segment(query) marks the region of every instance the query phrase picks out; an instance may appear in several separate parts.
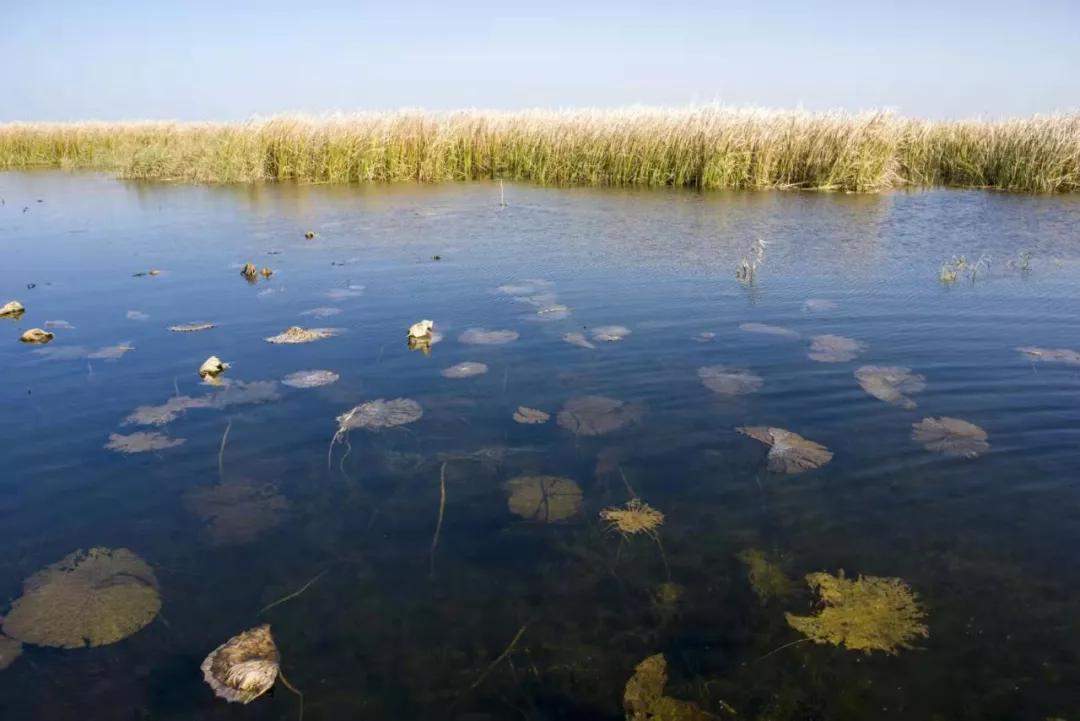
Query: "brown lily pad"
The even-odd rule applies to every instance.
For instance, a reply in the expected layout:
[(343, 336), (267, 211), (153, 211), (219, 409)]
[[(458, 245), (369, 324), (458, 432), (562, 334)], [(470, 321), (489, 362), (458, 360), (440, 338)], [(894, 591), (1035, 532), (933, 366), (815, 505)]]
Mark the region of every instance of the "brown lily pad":
[(473, 345), (500, 345), (509, 343), (519, 338), (519, 333), (511, 330), (490, 330), (479, 328), (471, 328), (463, 332), (458, 339), (461, 343)]
[(701, 367), (697, 372), (700, 379), (705, 386), (713, 392), (721, 395), (732, 396), (742, 395), (757, 392), (763, 386), (763, 379), (749, 370), (737, 368), (730, 368), (720, 365)]
[(850, 338), (834, 335), (818, 335), (811, 338), (811, 346), (807, 356), (811, 359), (819, 362), (834, 363), (850, 361), (866, 350), (865, 344)]
[(127, 435), (111, 433), (105, 447), (106, 449), (125, 454), (133, 454), (161, 450), (178, 446), (186, 442), (184, 438), (172, 438), (158, 432), (137, 432)]
[(767, 468), (775, 473), (796, 474), (804, 471), (818, 468), (831, 460), (833, 455), (827, 448), (790, 431), (774, 427), (738, 427), (737, 431), (769, 446), (768, 461)]
[(882, 401), (908, 409), (914, 409), (917, 404), (906, 395), (923, 391), (926, 385), (924, 376), (912, 373), (909, 368), (896, 366), (868, 366), (861, 367), (855, 371), (855, 376), (861, 387), (870, 395)]
[(466, 361), (444, 369), (440, 372), (444, 378), (453, 379), (460, 379), (472, 377), (488, 373), (488, 366), (483, 363), (470, 361)]
[(512, 513), (527, 520), (545, 523), (557, 523), (568, 519), (578, 514), (581, 507), (583, 496), (580, 486), (571, 479), (555, 476), (519, 476), (512, 479), (506, 484), (509, 492), (508, 507)]
[(948, 455), (969, 458), (974, 458), (989, 450), (990, 445), (987, 441), (988, 435), (982, 428), (965, 420), (948, 417), (929, 417), (913, 424), (912, 438), (923, 445), (927, 450), (939, 452)]
[(577, 435), (588, 436), (596, 436), (613, 432), (638, 422), (643, 416), (643, 409), (638, 405), (603, 396), (582, 396), (569, 399), (557, 415), (557, 424)]

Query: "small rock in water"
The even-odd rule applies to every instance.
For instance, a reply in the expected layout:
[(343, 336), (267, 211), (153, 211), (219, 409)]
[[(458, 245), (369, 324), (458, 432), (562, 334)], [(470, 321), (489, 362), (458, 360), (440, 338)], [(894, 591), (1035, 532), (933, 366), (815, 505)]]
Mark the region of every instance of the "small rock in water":
[(1, 306), (0, 307), (0, 317), (6, 317), (8, 316), (17, 317), (21, 315), (25, 312), (25, 308), (19, 301), (10, 301)]
[(35, 344), (44, 344), (50, 342), (54, 337), (53, 333), (37, 328), (31, 328), (23, 333), (20, 337), (20, 341), (24, 343)]
[(314, 239), (316, 235), (314, 231), (308, 231), (304, 232), (304, 237), (307, 239)]

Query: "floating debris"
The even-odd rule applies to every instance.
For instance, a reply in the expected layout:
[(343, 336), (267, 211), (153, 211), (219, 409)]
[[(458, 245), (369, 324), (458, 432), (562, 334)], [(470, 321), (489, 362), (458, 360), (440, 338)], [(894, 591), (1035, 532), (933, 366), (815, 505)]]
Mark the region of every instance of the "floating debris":
[(315, 328), (307, 329), (297, 326), (292, 326), (282, 332), (283, 333), (263, 339), (272, 344), (299, 344), (312, 342), (331, 337), (337, 335), (340, 331), (334, 328)]
[(630, 678), (624, 689), (623, 704), (627, 721), (715, 721), (716, 717), (702, 710), (694, 703), (662, 695), (668, 680), (666, 659), (663, 654), (656, 654), (645, 659), (636, 666), (634, 675)]
[(592, 329), (591, 334), (593, 340), (600, 342), (617, 342), (622, 340), (631, 334), (631, 330), (623, 326), (617, 325), (611, 325), (607, 326), (603, 326)]
[(599, 516), (610, 528), (624, 536), (640, 534), (655, 536), (657, 530), (664, 522), (664, 514), (646, 503), (635, 497), (623, 506), (608, 507), (601, 510)]
[(273, 270), (268, 267), (263, 267), (260, 271), (260, 275), (264, 278), (268, 278), (273, 275)]
[(47, 320), (44, 324), (44, 328), (54, 328), (59, 329), (72, 330), (75, 328), (72, 324), (65, 320)]
[(207, 322), (194, 322), (190, 323), (180, 324), (169, 326), (168, 330), (172, 332), (183, 333), (187, 333), (198, 332), (211, 329), (215, 327), (215, 324)]
[(430, 339), (434, 326), (434, 321), (430, 320), (421, 320), (411, 325), (408, 331), (408, 337), (418, 339)]
[(534, 320), (547, 322), (552, 321), (563, 320), (570, 316), (571, 312), (569, 307), (558, 303), (541, 306), (532, 318)]
[(104, 347), (98, 349), (90, 352), (85, 357), (89, 359), (116, 360), (136, 348), (129, 342), (125, 342), (116, 345)]
[(254, 282), (257, 278), (258, 271), (255, 265), (249, 262), (242, 267), (240, 273), (250, 282)]
[(691, 337), (694, 341), (702, 343), (709, 342), (713, 341), (716, 337), (716, 332), (705, 332), (701, 332)]
[(850, 650), (868, 653), (878, 650), (894, 656), (900, 649), (911, 649), (915, 640), (930, 636), (925, 623), (925, 612), (920, 608), (916, 595), (902, 579), (871, 576), (861, 576), (854, 580), (847, 579), (841, 570), (837, 576), (822, 572), (808, 574), (805, 581), (820, 596), (821, 612), (811, 616), (785, 615), (789, 625), (815, 643), (822, 644), (842, 645)]
[(22, 652), (22, 642), (4, 635), (0, 634), (0, 670), (3, 670), (12, 665)]
[(550, 414), (540, 410), (524, 406), (519, 406), (513, 414), (513, 420), (520, 424), (542, 424), (547, 423), (550, 419)]
[(790, 431), (774, 427), (738, 427), (737, 431), (769, 446), (767, 469), (775, 473), (796, 474), (804, 471), (818, 468), (831, 460), (833, 455), (827, 448)]
[(519, 338), (519, 333), (511, 330), (488, 330), (480, 328), (471, 328), (462, 333), (458, 339), (460, 343), (475, 345), (500, 345), (512, 342)]
[(643, 415), (643, 409), (638, 405), (603, 396), (582, 396), (569, 399), (557, 415), (557, 424), (577, 435), (596, 436), (612, 432), (638, 422)]
[(340, 314), (342, 309), (334, 307), (317, 307), (300, 313), (301, 316), (309, 316), (319, 318), (325, 318)]
[(130, 454), (161, 450), (177, 446), (185, 443), (187, 439), (177, 438), (171, 438), (163, 434), (155, 432), (137, 432), (127, 435), (110, 433), (109, 440), (104, 447), (109, 450), (126, 454)]
[(895, 366), (868, 366), (859, 367), (854, 374), (861, 387), (870, 395), (882, 401), (908, 409), (914, 409), (917, 404), (906, 395), (921, 392), (925, 387), (925, 377), (911, 372), (910, 368)]
[(832, 300), (822, 299), (807, 299), (802, 306), (804, 312), (827, 312), (835, 310), (838, 308), (838, 304)]
[(25, 312), (25, 308), (19, 301), (10, 301), (1, 306), (0, 307), (0, 317), (19, 317)]
[(305, 240), (306, 239), (314, 239), (316, 236), (315, 232), (309, 230), (304, 233)]
[(592, 343), (580, 332), (571, 332), (563, 335), (562, 338), (565, 342), (578, 347), (589, 349), (594, 349), (597, 347)]
[(756, 323), (744, 323), (739, 326), (740, 330), (753, 333), (775, 336), (787, 339), (798, 339), (801, 337), (799, 333), (790, 329), (784, 327), (766, 324)]
[(45, 344), (51, 341), (54, 337), (53, 333), (37, 328), (31, 328), (21, 335), (19, 340), (24, 343), (31, 344)]
[(356, 406), (336, 419), (339, 425), (339, 433), (357, 428), (369, 430), (376, 430), (409, 424), (419, 420), (423, 414), (422, 407), (416, 401), (405, 398), (397, 398), (392, 400), (378, 399)]
[(736, 558), (747, 566), (748, 579), (753, 590), (762, 604), (785, 598), (793, 592), (793, 583), (782, 570), (779, 566), (769, 561), (765, 553), (758, 549), (750, 548), (744, 550), (737, 554)]
[(130, 310), (126, 312), (126, 318), (130, 320), (141, 321), (147, 321), (150, 317), (149, 315), (141, 311), (137, 310)]
[(337, 301), (361, 296), (365, 288), (363, 285), (349, 285), (343, 288), (336, 288), (328, 291), (324, 294), (328, 299)]
[(279, 525), (290, 505), (287, 499), (278, 493), (277, 486), (271, 483), (259, 483), (245, 479), (189, 490), (184, 497), (185, 507), (206, 523), (205, 533), (212, 545), (233, 545), (250, 543), (264, 532)]
[(189, 396), (173, 396), (163, 404), (155, 406), (139, 406), (123, 420), (122, 425), (143, 425), (162, 426), (167, 424), (188, 410), (194, 408), (208, 408), (213, 406), (213, 402), (210, 396), (197, 398)]
[(1017, 351), (1024, 355), (1028, 359), (1034, 361), (1072, 365), (1080, 366), (1080, 351), (1068, 349), (1055, 349), (1027, 346), (1029, 347), (1018, 347)]
[(204, 679), (217, 696), (229, 702), (249, 703), (263, 694), (273, 686), (279, 674), (280, 657), (268, 623), (243, 632), (220, 645), (205, 658), (200, 667), (204, 675)]
[(765, 258), (765, 242), (760, 239), (756, 239), (750, 246), (746, 255), (740, 260), (736, 270), (736, 278), (740, 281), (748, 284), (752, 284), (756, 278), (756, 274), (759, 267), (764, 264)]
[(720, 365), (700, 367), (697, 372), (698, 376), (707, 388), (720, 395), (733, 396), (742, 395), (757, 392), (763, 386), (763, 379), (749, 370), (737, 368), (730, 368)]
[(866, 350), (865, 344), (847, 337), (826, 334), (815, 336), (811, 339), (811, 346), (807, 356), (811, 359), (820, 362), (833, 363), (850, 361)]
[(509, 492), (508, 507), (512, 513), (526, 520), (545, 523), (555, 523), (564, 521), (578, 514), (582, 503), (583, 494), (579, 485), (571, 479), (556, 476), (538, 475), (536, 476), (519, 476), (512, 479), (506, 484)]
[(927, 450), (940, 452), (946, 455), (968, 458), (974, 458), (990, 449), (990, 445), (987, 441), (988, 435), (982, 428), (965, 420), (948, 417), (927, 417), (913, 424), (912, 438), (923, 445)]
[(298, 371), (287, 376), (282, 381), (283, 384), (290, 387), (306, 389), (328, 385), (339, 381), (339, 375), (333, 371), (325, 370), (306, 370), (304, 371)]
[(14, 601), (3, 623), (3, 633), (24, 643), (50, 647), (75, 648), (101, 646), (117, 642), (137, 632), (153, 620), (161, 608), (157, 579), (151, 567), (141, 558), (126, 548), (113, 549), (98, 547), (85, 552), (78, 550), (35, 573), (23, 582), (23, 596)]
[(203, 362), (198, 371), (201, 378), (211, 378), (216, 377), (229, 368), (230, 364), (224, 362), (216, 356), (211, 356)]
[(442, 370), (441, 374), (444, 378), (453, 379), (462, 379), (484, 374), (488, 373), (488, 365), (479, 362), (465, 361)]
[(147, 271), (142, 271), (134, 273), (132, 277), (155, 277), (161, 274), (161, 270), (151, 268)]

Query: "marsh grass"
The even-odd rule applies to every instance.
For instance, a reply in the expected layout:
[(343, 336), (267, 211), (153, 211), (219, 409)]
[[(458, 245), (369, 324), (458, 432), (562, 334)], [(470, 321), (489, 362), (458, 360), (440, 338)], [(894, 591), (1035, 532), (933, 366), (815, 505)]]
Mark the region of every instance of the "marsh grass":
[(15, 123), (0, 125), (0, 170), (45, 167), (105, 170), (127, 178), (214, 183), (293, 181), (309, 183), (436, 182), (488, 179), (526, 181), (549, 185), (673, 186), (706, 189), (794, 188), (870, 192), (906, 185), (945, 185), (1036, 192), (1080, 191), (1080, 114), (1043, 116), (996, 122), (981, 121), (929, 122), (878, 112), (856, 114), (708, 107), (504, 112), (475, 110), (445, 113), (406, 111), (320, 117), (280, 116), (237, 123)]

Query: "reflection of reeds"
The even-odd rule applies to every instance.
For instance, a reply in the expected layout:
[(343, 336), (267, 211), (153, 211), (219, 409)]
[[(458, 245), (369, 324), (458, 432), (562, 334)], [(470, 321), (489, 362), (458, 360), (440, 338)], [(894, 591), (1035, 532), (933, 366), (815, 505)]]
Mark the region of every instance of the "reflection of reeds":
[(280, 116), (237, 123), (13, 123), (0, 125), (0, 169), (51, 167), (111, 170), (125, 177), (204, 182), (295, 180), (303, 182), (443, 181), (497, 178), (530, 181), (542, 184), (676, 186), (699, 188), (806, 188), (866, 192), (907, 184), (985, 187), (1032, 192), (1080, 190), (1080, 114), (1033, 117), (1002, 121), (927, 121), (907, 119), (882, 112), (855, 114), (706, 107), (502, 112), (494, 111), (431, 112), (408, 111), (321, 117)]

